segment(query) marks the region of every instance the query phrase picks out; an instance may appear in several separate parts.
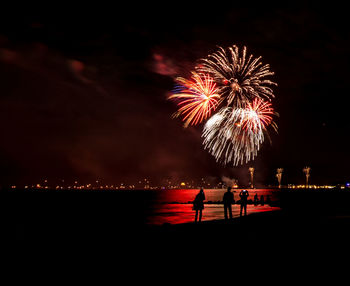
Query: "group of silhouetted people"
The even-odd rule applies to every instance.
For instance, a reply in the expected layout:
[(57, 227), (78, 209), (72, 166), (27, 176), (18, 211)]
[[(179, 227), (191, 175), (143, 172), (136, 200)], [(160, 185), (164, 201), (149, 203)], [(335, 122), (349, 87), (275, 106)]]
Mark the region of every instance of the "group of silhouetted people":
[[(235, 202), (233, 193), (231, 191), (231, 187), (228, 187), (226, 192), (224, 194), (223, 199), (224, 209), (224, 213), (225, 219), (232, 219), (232, 206)], [(196, 196), (193, 202), (193, 210), (195, 210), (196, 211), (195, 216), (195, 222), (199, 221), (200, 223), (202, 216), (202, 210), (204, 209), (204, 205), (205, 195), (203, 189), (201, 188), (199, 193)], [(250, 193), (246, 190), (242, 190), (239, 195), (240, 197), (240, 215), (241, 217), (244, 210), (244, 215), (248, 214), (247, 213), (247, 206), (249, 194)]]
[(270, 196), (268, 195), (266, 196), (266, 200), (265, 200), (263, 195), (260, 196), (260, 199), (259, 199), (257, 194), (255, 194), (254, 199), (254, 205), (258, 205), (259, 204), (264, 205), (266, 202), (266, 204), (270, 204), (271, 202)]
[[(226, 192), (225, 192), (223, 197), (224, 211), (225, 219), (229, 219), (228, 218), (232, 219), (232, 204), (236, 203), (235, 202), (233, 194), (231, 191), (231, 187), (228, 187)], [(242, 216), (242, 213), (244, 209), (244, 215), (248, 214), (247, 213), (247, 205), (249, 194), (250, 193), (246, 190), (242, 190), (239, 195), (240, 197), (240, 216)]]

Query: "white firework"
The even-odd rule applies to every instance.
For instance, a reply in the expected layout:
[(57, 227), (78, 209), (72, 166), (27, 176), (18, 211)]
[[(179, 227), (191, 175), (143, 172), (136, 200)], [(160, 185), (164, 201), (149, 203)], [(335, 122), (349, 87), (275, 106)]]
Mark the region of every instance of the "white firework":
[(227, 98), (227, 105), (239, 108), (244, 107), (254, 98), (264, 98), (269, 100), (274, 97), (272, 86), (277, 85), (278, 84), (265, 78), (275, 74), (271, 72), (268, 64), (263, 65), (261, 61), (261, 57), (255, 58), (250, 54), (247, 58), (247, 50), (244, 46), (240, 54), (239, 48), (234, 45), (226, 49), (219, 47), (218, 51), (209, 55), (206, 59), (201, 59), (199, 65), (195, 68), (200, 72), (212, 75), (211, 76), (217, 84), (219, 89), (219, 93)]
[(236, 166), (247, 162), (254, 159), (256, 157), (261, 145), (264, 140), (264, 129), (262, 124), (255, 125), (252, 129), (247, 127), (244, 123), (246, 122), (249, 115), (247, 109), (238, 108), (234, 109), (230, 107), (226, 107), (221, 109), (218, 113), (212, 116), (205, 125), (202, 133), (204, 148), (208, 150), (216, 159), (216, 161), (225, 165), (231, 162)]

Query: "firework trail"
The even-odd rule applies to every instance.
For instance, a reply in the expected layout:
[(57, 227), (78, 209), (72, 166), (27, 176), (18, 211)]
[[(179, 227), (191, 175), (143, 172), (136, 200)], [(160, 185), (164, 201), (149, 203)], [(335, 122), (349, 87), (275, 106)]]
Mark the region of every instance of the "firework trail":
[(173, 94), (168, 97), (169, 99), (178, 101), (179, 110), (174, 115), (175, 118), (183, 114), (184, 127), (188, 127), (188, 125), (195, 125), (210, 117), (212, 111), (214, 111), (219, 103), (220, 98), (217, 87), (212, 78), (208, 75), (203, 75), (193, 72), (191, 81), (180, 77), (176, 79), (176, 80), (179, 85)]
[(219, 47), (218, 51), (209, 55), (206, 59), (201, 59), (199, 64), (196, 68), (199, 72), (211, 75), (219, 87), (219, 93), (227, 99), (227, 105), (233, 105), (233, 107), (244, 108), (252, 100), (257, 97), (260, 98), (271, 99), (274, 95), (271, 86), (277, 85), (277, 84), (265, 78), (272, 75), (274, 75), (268, 64), (262, 65), (260, 57), (254, 59), (252, 54), (247, 57), (247, 51), (246, 47), (243, 47), (241, 54), (238, 47), (235, 45), (226, 49)]
[(279, 186), (280, 189), (281, 187), (281, 182), (283, 170), (283, 168), (278, 168), (277, 171), (276, 176), (278, 180)]
[(303, 171), (306, 177), (306, 187), (308, 187), (308, 183), (310, 175), (310, 172), (311, 168), (309, 167), (305, 167), (304, 166)]
[(237, 108), (235, 109), (228, 107), (223, 108), (208, 120), (204, 127), (202, 135), (204, 139), (203, 143), (206, 149), (215, 157), (217, 161), (225, 165), (231, 162), (235, 165), (246, 163), (256, 157), (261, 145), (264, 140), (264, 133), (267, 133), (266, 127), (271, 124), (277, 131), (277, 127), (273, 121), (271, 115), (275, 114), (270, 103), (266, 103), (257, 98), (251, 103), (249, 103), (247, 109)]
[(254, 174), (254, 170), (256, 170), (252, 167), (248, 167), (250, 168), (248, 169), (250, 174), (251, 180), (251, 188), (255, 187), (254, 186), (253, 184)]

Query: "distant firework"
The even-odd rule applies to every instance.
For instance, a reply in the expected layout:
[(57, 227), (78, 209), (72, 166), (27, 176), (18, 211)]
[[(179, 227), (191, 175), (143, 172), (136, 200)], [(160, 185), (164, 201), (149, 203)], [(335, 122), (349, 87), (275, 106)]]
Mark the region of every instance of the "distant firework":
[(168, 97), (168, 99), (177, 100), (180, 107), (178, 111), (173, 115), (176, 117), (182, 115), (184, 116), (183, 121), (185, 121), (184, 126), (186, 127), (191, 124), (191, 125), (195, 125), (202, 122), (203, 120), (207, 119), (216, 108), (219, 103), (220, 95), (218, 94), (218, 90), (215, 84), (212, 79), (209, 75), (201, 75), (197, 73), (193, 72), (192, 75), (192, 79), (188, 80), (180, 77), (176, 79), (179, 85), (174, 93)]
[(281, 182), (283, 170), (283, 168), (278, 168), (277, 171), (276, 176), (278, 181), (279, 187), (280, 189), (281, 187)]
[(198, 71), (203, 73), (210, 74), (218, 85), (220, 94), (227, 98), (227, 105), (232, 105), (234, 107), (246, 107), (247, 104), (256, 97), (269, 99), (274, 96), (271, 86), (278, 85), (277, 84), (265, 78), (275, 74), (268, 69), (270, 68), (268, 64), (262, 66), (261, 57), (255, 58), (251, 55), (247, 58), (247, 50), (244, 46), (240, 55), (239, 48), (235, 45), (226, 49), (219, 47), (218, 51), (201, 60), (197, 68)]
[(254, 186), (253, 182), (254, 180), (254, 171), (255, 171), (254, 167), (249, 167), (248, 169), (250, 174), (251, 184), (251, 188), (255, 187)]
[(303, 171), (306, 177), (306, 186), (308, 187), (309, 180), (310, 174), (310, 172), (311, 168), (309, 167), (305, 167), (304, 166)]
[[(274, 74), (270, 69), (269, 65), (261, 65), (261, 57), (255, 58), (251, 55), (247, 56), (247, 50), (245, 46), (240, 52), (237, 46), (233, 46), (226, 49), (219, 47), (218, 51), (201, 60), (196, 67), (197, 72), (193, 72), (190, 80), (179, 78), (175, 79), (178, 85), (173, 94), (167, 98), (177, 102), (179, 109), (174, 115), (176, 117), (183, 116), (184, 126), (195, 125), (207, 120), (204, 126), (202, 134), (204, 148), (215, 157), (216, 161), (225, 165), (231, 163), (235, 165), (244, 164), (255, 158), (264, 140), (264, 134), (268, 135), (266, 127), (270, 126), (277, 132), (277, 126), (273, 119), (273, 115), (278, 115), (274, 110), (270, 101), (274, 96), (271, 86), (278, 85), (266, 78)], [(222, 102), (224, 106), (216, 114), (212, 114)]]

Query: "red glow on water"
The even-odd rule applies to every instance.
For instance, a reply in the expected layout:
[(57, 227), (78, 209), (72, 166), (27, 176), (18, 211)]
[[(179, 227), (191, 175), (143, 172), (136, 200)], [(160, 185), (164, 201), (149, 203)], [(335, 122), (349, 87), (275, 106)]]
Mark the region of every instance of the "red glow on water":
[[(193, 222), (195, 217), (195, 212), (192, 208), (192, 202), (195, 196), (200, 191), (196, 189), (179, 189), (177, 190), (167, 190), (159, 192), (151, 215), (148, 218), (148, 223), (161, 225), (165, 223), (176, 224)], [(224, 210), (222, 200), (223, 194), (227, 191), (224, 189), (204, 189), (206, 200), (204, 201), (205, 205), (202, 215), (202, 221), (219, 220), (224, 218)], [(261, 205), (248, 204), (247, 209), (247, 214), (277, 210), (280, 209), (277, 207), (272, 207), (267, 204)], [(278, 191), (263, 189), (253, 189), (249, 191), (250, 195), (248, 199), (254, 200), (252, 199), (256, 193), (260, 197), (270, 195), (272, 201), (276, 200), (275, 195)], [(239, 217), (240, 213), (240, 205), (235, 203), (232, 207), (233, 217)], [(240, 189), (233, 189), (234, 198), (236, 202), (239, 200), (239, 195)]]

